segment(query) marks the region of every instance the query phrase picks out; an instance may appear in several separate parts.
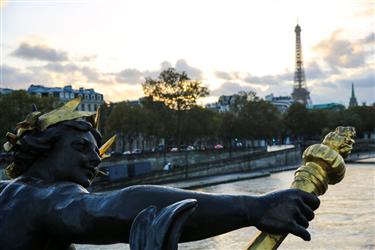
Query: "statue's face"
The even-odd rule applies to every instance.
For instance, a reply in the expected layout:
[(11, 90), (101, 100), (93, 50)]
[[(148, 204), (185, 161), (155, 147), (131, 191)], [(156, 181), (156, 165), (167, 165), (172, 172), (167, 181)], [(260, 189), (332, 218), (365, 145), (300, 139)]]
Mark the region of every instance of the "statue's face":
[(51, 174), (55, 180), (62, 181), (69, 181), (77, 183), (87, 188), (92, 182), (95, 176), (97, 166), (99, 165), (100, 161), (98, 146), (94, 137), (90, 132), (85, 132), (70, 130), (62, 137), (57, 141), (49, 157), (51, 157), (53, 166), (49, 167)]

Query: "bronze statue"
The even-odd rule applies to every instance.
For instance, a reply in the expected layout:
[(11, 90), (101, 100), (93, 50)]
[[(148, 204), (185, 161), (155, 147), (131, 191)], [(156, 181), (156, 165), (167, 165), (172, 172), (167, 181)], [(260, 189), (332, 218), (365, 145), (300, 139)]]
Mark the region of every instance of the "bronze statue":
[(97, 173), (97, 167), (105, 150), (100, 150), (101, 136), (95, 128), (95, 121), (91, 113), (75, 111), (80, 100), (73, 100), (62, 107), (44, 115), (34, 110), (25, 120), (17, 125), (15, 133), (8, 133), (5, 149), (13, 152), (13, 163), (5, 169), (12, 180), (0, 182), (0, 243), (1, 249), (43, 250), (74, 249), (73, 243), (98, 244), (128, 243), (130, 237), (132, 249), (176, 249), (178, 242), (199, 240), (244, 227), (254, 226), (263, 231), (276, 234), (291, 233), (309, 241), (311, 236), (306, 229), (314, 216), (314, 211), (319, 205), (319, 200), (315, 195), (295, 189), (289, 189), (260, 196), (253, 196), (203, 193), (183, 190), (160, 186), (140, 185), (104, 193), (89, 193), (86, 189), (92, 182)]

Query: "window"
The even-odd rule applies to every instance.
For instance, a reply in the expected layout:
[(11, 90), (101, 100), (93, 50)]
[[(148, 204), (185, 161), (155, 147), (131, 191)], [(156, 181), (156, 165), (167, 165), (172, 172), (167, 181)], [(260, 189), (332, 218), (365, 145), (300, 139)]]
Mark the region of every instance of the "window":
[(74, 93), (70, 93), (70, 98), (73, 99), (74, 97)]
[(60, 92), (59, 95), (61, 99), (64, 98), (64, 93), (62, 92)]
[(86, 93), (84, 99), (87, 100), (89, 99), (89, 95), (87, 94)]
[(81, 107), (82, 111), (85, 111), (85, 104), (81, 104)]
[(97, 100), (101, 101), (99, 100), (101, 100), (101, 95), (97, 95)]
[(93, 93), (91, 96), (91, 100), (95, 100), (95, 95)]

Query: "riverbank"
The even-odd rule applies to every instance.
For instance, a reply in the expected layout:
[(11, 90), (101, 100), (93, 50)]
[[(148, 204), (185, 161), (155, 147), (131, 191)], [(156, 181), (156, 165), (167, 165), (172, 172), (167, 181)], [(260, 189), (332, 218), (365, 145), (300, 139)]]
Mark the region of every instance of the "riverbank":
[(270, 176), (273, 173), (292, 170), (297, 169), (299, 165), (290, 165), (292, 166), (275, 167), (271, 169), (259, 171), (248, 173), (237, 173), (229, 174), (214, 176), (198, 178), (184, 181), (177, 182), (165, 183), (164, 185), (176, 188), (188, 189), (192, 189), (205, 187), (215, 185), (245, 180), (258, 178)]
[[(286, 148), (286, 149), (269, 152), (248, 153), (239, 157), (231, 157), (224, 159), (215, 160), (177, 167), (170, 170), (153, 171), (147, 174), (120, 179), (116, 181), (101, 180), (94, 182), (91, 187), (91, 191), (100, 192), (112, 190), (134, 185), (145, 184), (166, 185), (176, 183), (186, 183), (186, 185), (177, 187), (186, 188), (199, 187), (235, 181), (241, 178), (255, 178), (265, 176), (273, 172), (282, 171), (285, 169), (295, 168), (301, 161), (301, 152), (300, 148)], [(128, 166), (120, 165), (113, 166), (118, 171), (123, 170)]]
[[(270, 176), (271, 174), (280, 172), (293, 170), (297, 169), (300, 165), (288, 165), (290, 166), (273, 167), (253, 172), (247, 173), (242, 172), (222, 175), (212, 176), (192, 179), (190, 180), (176, 182), (164, 183), (164, 185), (176, 188), (189, 189), (201, 188), (210, 186), (215, 185), (229, 183), (238, 181), (258, 178)], [(375, 165), (375, 158), (369, 158), (367, 159), (363, 159), (351, 162), (352, 165), (358, 164)]]

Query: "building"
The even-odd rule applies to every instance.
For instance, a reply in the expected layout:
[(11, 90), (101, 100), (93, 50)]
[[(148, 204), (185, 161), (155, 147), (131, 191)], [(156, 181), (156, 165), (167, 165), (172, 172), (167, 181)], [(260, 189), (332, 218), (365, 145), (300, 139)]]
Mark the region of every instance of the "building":
[(327, 110), (340, 111), (345, 109), (345, 106), (341, 104), (335, 103), (326, 103), (324, 104), (317, 104), (308, 106), (308, 109), (315, 110)]
[(304, 68), (303, 63), (302, 47), (301, 42), (301, 29), (299, 25), (297, 24), (295, 28), (296, 38), (295, 62), (295, 66), (294, 83), (293, 91), (291, 95), (294, 101), (297, 102), (301, 103), (305, 105), (309, 105), (311, 104), (310, 93), (307, 89), (307, 87)]
[(232, 107), (234, 106), (237, 98), (237, 95), (233, 95), (225, 96), (227, 95), (224, 95), (220, 96), (218, 101), (219, 107), (219, 112), (229, 112), (231, 108)]
[(283, 113), (287, 111), (294, 101), (293, 101), (292, 97), (288, 96), (281, 96), (275, 97), (272, 93), (269, 95), (265, 96), (265, 101), (267, 101), (274, 105), (279, 111)]
[(352, 107), (358, 106), (358, 104), (355, 94), (354, 89), (354, 85), (352, 82), (352, 86), (351, 97), (349, 103), (349, 108)]
[(237, 99), (239, 95), (235, 95), (237, 94), (233, 95), (223, 95), (219, 97), (218, 102), (206, 104), (206, 108), (219, 112), (229, 112), (232, 106), (233, 107), (235, 105), (236, 99)]
[(206, 108), (210, 110), (217, 111), (215, 112), (220, 112), (220, 106), (218, 102), (213, 102), (215, 103), (209, 103), (205, 105)]
[(81, 97), (82, 99), (81, 103), (78, 108), (79, 110), (84, 111), (95, 111), (104, 103), (104, 99), (102, 94), (95, 92), (93, 88), (85, 89), (86, 88), (73, 89), (71, 85), (67, 85), (63, 87), (46, 87), (42, 85), (31, 85), (27, 90), (28, 93), (32, 95), (36, 95), (41, 97), (46, 96), (53, 96), (57, 98), (63, 102), (66, 102), (74, 98)]
[(8, 88), (0, 88), (0, 94), (10, 94), (13, 90)]

